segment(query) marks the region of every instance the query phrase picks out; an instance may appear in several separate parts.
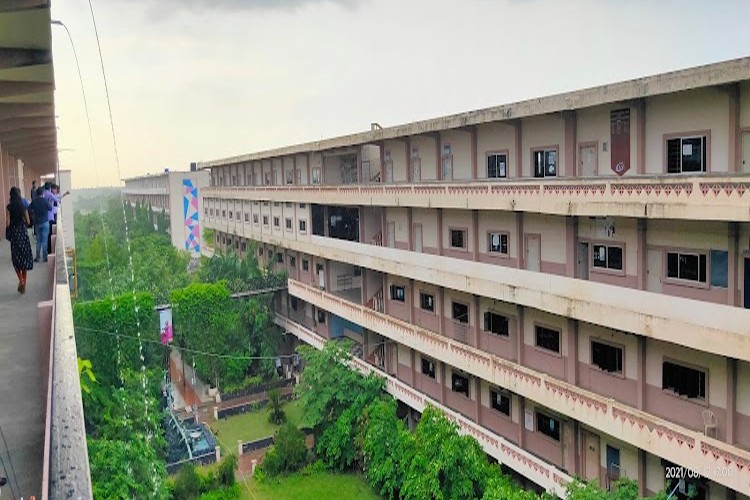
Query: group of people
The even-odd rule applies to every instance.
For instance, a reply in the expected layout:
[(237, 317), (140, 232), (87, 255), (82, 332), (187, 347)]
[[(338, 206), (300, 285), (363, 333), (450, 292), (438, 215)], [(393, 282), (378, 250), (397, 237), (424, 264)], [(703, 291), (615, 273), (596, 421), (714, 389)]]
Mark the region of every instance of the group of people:
[[(18, 187), (12, 187), (10, 191), (9, 203), (6, 208), (6, 238), (10, 243), (11, 249), (12, 263), (18, 278), (18, 292), (22, 294), (26, 291), (27, 272), (32, 270), (35, 262), (46, 262), (51, 243), (52, 226), (56, 224), (57, 220), (58, 207), (63, 197), (70, 193), (59, 195), (59, 185), (47, 182), (44, 186), (36, 187), (36, 181), (32, 181), (31, 202), (23, 197)], [(36, 257), (33, 256), (28, 231), (29, 227), (33, 227), (36, 240)]]

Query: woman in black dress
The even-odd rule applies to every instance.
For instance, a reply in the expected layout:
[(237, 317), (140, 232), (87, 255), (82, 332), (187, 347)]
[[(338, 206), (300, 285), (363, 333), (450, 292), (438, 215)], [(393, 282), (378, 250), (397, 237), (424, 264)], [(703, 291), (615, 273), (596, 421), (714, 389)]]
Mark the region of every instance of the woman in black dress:
[(11, 247), (12, 262), (19, 280), (18, 292), (24, 294), (25, 290), (28, 271), (33, 269), (33, 257), (27, 229), (29, 222), (29, 215), (23, 203), (19, 188), (13, 187), (10, 191), (10, 202), (6, 208), (6, 221), (8, 221), (8, 225), (6, 229), (6, 235), (10, 241)]

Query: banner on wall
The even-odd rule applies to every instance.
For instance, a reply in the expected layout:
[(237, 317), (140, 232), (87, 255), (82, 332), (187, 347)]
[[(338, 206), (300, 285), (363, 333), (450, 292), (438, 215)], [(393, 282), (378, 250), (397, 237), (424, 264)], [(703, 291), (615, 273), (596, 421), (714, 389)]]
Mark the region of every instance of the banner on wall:
[(162, 345), (166, 345), (172, 342), (173, 338), (173, 333), (172, 312), (171, 308), (167, 308), (159, 310), (160, 330), (160, 337)]

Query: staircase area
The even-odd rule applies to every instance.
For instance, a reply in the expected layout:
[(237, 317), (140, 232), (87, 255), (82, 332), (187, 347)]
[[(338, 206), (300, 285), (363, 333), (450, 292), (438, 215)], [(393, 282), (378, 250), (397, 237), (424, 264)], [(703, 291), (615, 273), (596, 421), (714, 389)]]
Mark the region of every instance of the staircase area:
[(384, 296), (383, 291), (384, 290), (380, 289), (369, 299), (367, 303), (367, 307), (381, 313), (384, 312)]
[(376, 233), (371, 240), (370, 244), (378, 246), (383, 246), (383, 243), (382, 230)]

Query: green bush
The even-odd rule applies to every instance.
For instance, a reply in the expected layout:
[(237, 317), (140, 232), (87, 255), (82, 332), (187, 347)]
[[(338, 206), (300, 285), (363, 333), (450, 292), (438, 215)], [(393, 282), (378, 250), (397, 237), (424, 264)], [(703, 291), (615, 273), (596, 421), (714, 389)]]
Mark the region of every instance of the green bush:
[(218, 468), (218, 483), (224, 486), (232, 486), (236, 483), (235, 472), (238, 460), (236, 455), (230, 454), (221, 462)]
[(278, 425), (283, 424), (286, 420), (286, 415), (282, 407), (280, 389), (273, 389), (268, 392), (268, 406), (270, 414), (269, 415), (269, 422)]
[(282, 474), (295, 472), (306, 464), (308, 452), (305, 442), (305, 435), (296, 427), (290, 423), (286, 423), (280, 428), (275, 437), (275, 444), (266, 455), (261, 467), (268, 476), (274, 476)]
[(231, 486), (225, 486), (218, 489), (207, 492), (203, 494), (199, 497), (199, 500), (235, 500), (241, 498), (241, 493), (240, 488), (238, 484), (235, 484)]
[(238, 392), (248, 388), (255, 387), (263, 383), (263, 378), (259, 375), (245, 377), (245, 379), (238, 383), (226, 383), (222, 389), (222, 393), (226, 394)]
[(175, 480), (173, 493), (175, 500), (190, 500), (198, 498), (200, 494), (202, 486), (203, 486), (201, 477), (193, 464), (186, 464), (181, 467)]

